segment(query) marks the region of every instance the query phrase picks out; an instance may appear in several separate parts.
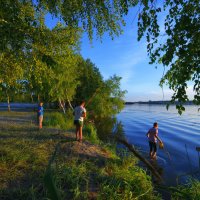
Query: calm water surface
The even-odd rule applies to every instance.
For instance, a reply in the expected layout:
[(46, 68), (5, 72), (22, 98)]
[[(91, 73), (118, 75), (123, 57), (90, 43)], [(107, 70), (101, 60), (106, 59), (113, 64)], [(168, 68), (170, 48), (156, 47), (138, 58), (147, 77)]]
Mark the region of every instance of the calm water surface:
[(125, 134), (129, 142), (136, 146), (140, 147), (140, 151), (144, 156), (148, 156), (149, 149), (148, 142), (146, 135), (149, 128), (151, 128), (153, 123), (157, 121), (159, 125), (159, 136), (163, 141), (165, 146), (164, 150), (158, 149), (158, 159), (153, 163), (160, 170), (163, 177), (167, 185), (175, 185), (178, 179), (178, 183), (183, 183), (187, 180), (188, 176), (184, 174), (194, 174), (194, 176), (200, 180), (200, 170), (198, 153), (196, 150), (196, 146), (200, 147), (200, 112), (198, 112), (198, 107), (191, 105), (185, 106), (186, 110), (181, 116), (177, 113), (175, 106), (171, 106), (167, 112), (165, 105), (158, 105), (135, 104), (131, 105), (127, 105), (123, 111), (118, 115), (118, 119), (123, 123)]

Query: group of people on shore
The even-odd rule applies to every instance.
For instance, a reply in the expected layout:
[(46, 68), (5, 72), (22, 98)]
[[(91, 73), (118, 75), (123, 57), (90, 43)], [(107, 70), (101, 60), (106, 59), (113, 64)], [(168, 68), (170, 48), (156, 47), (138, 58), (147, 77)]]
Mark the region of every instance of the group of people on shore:
[[(85, 101), (81, 101), (80, 105), (75, 107), (74, 112), (73, 110), (74, 120), (74, 124), (76, 127), (75, 134), (76, 132), (76, 140), (80, 142), (82, 142), (82, 131), (84, 118), (86, 117)], [(158, 136), (158, 124), (156, 121), (153, 125), (153, 127), (149, 129), (146, 135), (148, 137), (149, 145), (150, 150), (149, 155), (151, 159), (156, 159), (157, 145), (157, 141), (158, 139), (160, 148), (163, 148), (163, 143), (159, 137)], [(43, 116), (44, 112), (43, 106), (43, 102), (40, 102), (38, 108), (38, 113), (39, 129), (42, 129)]]
[[(86, 116), (85, 101), (81, 101), (80, 105), (75, 107), (74, 112), (73, 110), (74, 120), (74, 124), (76, 127), (76, 140), (80, 142), (82, 142), (82, 133), (83, 123), (84, 119)], [(42, 129), (43, 117), (44, 113), (43, 102), (40, 102), (38, 106), (38, 110), (37, 110), (39, 130)]]

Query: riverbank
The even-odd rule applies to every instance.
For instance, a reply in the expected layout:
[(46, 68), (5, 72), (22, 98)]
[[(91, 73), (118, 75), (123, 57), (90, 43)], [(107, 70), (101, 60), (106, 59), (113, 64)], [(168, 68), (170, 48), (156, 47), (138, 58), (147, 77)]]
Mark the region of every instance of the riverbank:
[(82, 144), (76, 141), (73, 132), (68, 131), (57, 128), (44, 127), (42, 131), (38, 131), (35, 119), (35, 113), (29, 112), (1, 112), (0, 131), (0, 150), (1, 154), (0, 173), (0, 177), (1, 199), (43, 199), (49, 197), (53, 199), (53, 197), (60, 199), (106, 199), (129, 199), (143, 196), (143, 199), (160, 199), (153, 189), (150, 176), (146, 175), (146, 172), (136, 165), (137, 161), (132, 155), (127, 156), (126, 158), (122, 159), (115, 154), (115, 149), (108, 144), (95, 144), (85, 139)]
[[(74, 133), (71, 129), (66, 130), (62, 128), (55, 128), (46, 126), (39, 132), (36, 125), (35, 112), (0, 112), (0, 150), (1, 154), (0, 173), (0, 193), (1, 199), (43, 199), (47, 198), (54, 199), (137, 199), (163, 199), (154, 188), (151, 177), (147, 175), (146, 171), (137, 165), (138, 161), (134, 156), (126, 151), (120, 153), (127, 156), (120, 157), (116, 152), (115, 146), (103, 143), (93, 136), (90, 137), (89, 129), (85, 129), (85, 135), (83, 143), (80, 143), (75, 140)], [(199, 185), (193, 188), (198, 189)]]

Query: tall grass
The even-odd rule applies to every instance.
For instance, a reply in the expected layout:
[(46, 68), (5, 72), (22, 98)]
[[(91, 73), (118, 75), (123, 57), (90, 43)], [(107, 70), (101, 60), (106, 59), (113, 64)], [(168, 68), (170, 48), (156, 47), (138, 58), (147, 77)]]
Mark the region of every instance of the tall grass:
[(137, 199), (142, 199), (146, 200), (157, 199), (161, 199), (159, 195), (155, 195), (153, 191), (153, 187), (151, 182), (151, 178), (147, 175), (145, 171), (135, 165), (138, 162), (131, 156), (130, 156), (123, 159), (119, 159), (114, 161), (109, 161), (107, 162), (105, 167), (101, 169), (99, 176), (100, 187), (100, 191), (98, 195), (98, 199), (107, 199), (104, 197), (109, 197), (110, 200), (116, 200)]
[(84, 135), (86, 139), (95, 144), (100, 144), (100, 141), (97, 135), (97, 131), (95, 127), (92, 123), (88, 123), (88, 124), (84, 126), (83, 131), (83, 135)]
[[(36, 125), (25, 124), (18, 124), (16, 125), (9, 123), (4, 124), (0, 123), (0, 138), (4, 138), (0, 140), (0, 193), (1, 199), (11, 200), (38, 199), (53, 199), (54, 194), (51, 194), (51, 187), (57, 192), (56, 199), (78, 199), (89, 199), (92, 189), (96, 188), (96, 199), (103, 200), (115, 200), (142, 199), (153, 200), (162, 198), (155, 192), (150, 176), (148, 176), (144, 170), (137, 166), (137, 159), (126, 152), (120, 154), (120, 158), (116, 153), (116, 146), (112, 144), (107, 144), (100, 142), (97, 136), (95, 127), (91, 124), (86, 125), (84, 129), (85, 137), (91, 142), (101, 145), (92, 145), (91, 151), (95, 151), (93, 155), (87, 153), (88, 143), (81, 143), (71, 140), (63, 142), (61, 135), (56, 135), (47, 128), (45, 127), (39, 132)], [(195, 200), (200, 199), (200, 181), (193, 181), (186, 186), (179, 186), (173, 190), (173, 199), (177, 200), (188, 199)], [(45, 117), (49, 118), (45, 123), (49, 121), (49, 126), (55, 126), (65, 128), (73, 126), (73, 118), (67, 119), (60, 113), (45, 113)], [(98, 154), (101, 148), (108, 157), (103, 157)], [(72, 149), (80, 150), (75, 153)]]
[(72, 158), (74, 159), (70, 159), (70, 164), (69, 162), (66, 164), (60, 165), (60, 166), (57, 170), (57, 184), (61, 191), (62, 197), (62, 199), (88, 199), (88, 193), (89, 193), (88, 189), (89, 179), (88, 172), (89, 172), (88, 168), (89, 163), (85, 162), (80, 163), (77, 158)]
[(53, 127), (61, 129), (69, 129), (73, 128), (73, 119), (72, 115), (69, 114), (69, 115), (63, 113), (57, 112), (50, 112), (48, 113), (49, 112), (45, 113), (44, 118), (43, 125), (49, 127)]
[(180, 185), (174, 188), (171, 188), (175, 191), (172, 194), (172, 200), (180, 200), (184, 199), (191, 200), (199, 200), (200, 198), (200, 181), (192, 179), (188, 182), (188, 184), (186, 185)]

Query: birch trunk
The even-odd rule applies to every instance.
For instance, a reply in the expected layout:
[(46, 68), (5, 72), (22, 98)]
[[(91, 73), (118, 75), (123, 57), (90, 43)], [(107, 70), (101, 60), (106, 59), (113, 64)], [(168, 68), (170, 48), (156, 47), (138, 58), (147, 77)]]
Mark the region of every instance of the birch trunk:
[(71, 109), (74, 110), (74, 109), (71, 104), (70, 100), (67, 98), (68, 103)]
[(59, 100), (59, 104), (62, 109), (65, 115), (66, 112), (65, 105), (61, 100), (59, 97), (58, 102)]
[(33, 94), (31, 93), (30, 97), (31, 95), (31, 101), (33, 104)]
[(8, 111), (9, 113), (11, 111), (10, 104), (10, 100), (9, 95), (7, 95), (7, 99)]

